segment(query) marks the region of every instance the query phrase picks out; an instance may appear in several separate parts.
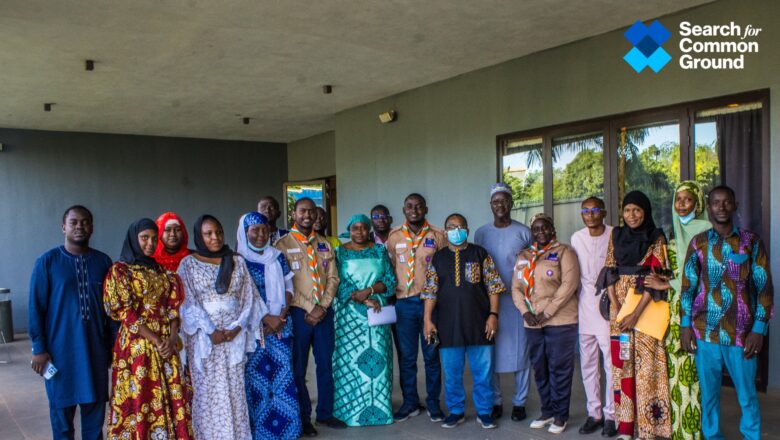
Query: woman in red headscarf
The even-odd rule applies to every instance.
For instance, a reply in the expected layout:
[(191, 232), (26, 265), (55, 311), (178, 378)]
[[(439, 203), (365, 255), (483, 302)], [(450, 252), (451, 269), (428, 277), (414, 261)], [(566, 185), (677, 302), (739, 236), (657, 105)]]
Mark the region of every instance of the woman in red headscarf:
[(188, 237), (185, 226), (182, 219), (176, 214), (172, 212), (166, 212), (158, 217), (156, 221), (157, 226), (160, 232), (158, 236), (158, 243), (153, 258), (164, 268), (173, 272), (177, 271), (180, 261), (185, 257), (191, 253), (187, 247), (188, 241)]

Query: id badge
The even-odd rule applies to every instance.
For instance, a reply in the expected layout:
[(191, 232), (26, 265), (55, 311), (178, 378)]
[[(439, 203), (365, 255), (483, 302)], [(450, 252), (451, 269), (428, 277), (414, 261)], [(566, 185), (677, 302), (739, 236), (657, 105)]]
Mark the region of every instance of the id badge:
[(292, 269), (298, 271), (296, 270), (300, 270), (300, 263), (297, 261), (293, 261), (291, 265)]
[(398, 258), (400, 263), (405, 263), (406, 261), (406, 259), (404, 255), (399, 255)]

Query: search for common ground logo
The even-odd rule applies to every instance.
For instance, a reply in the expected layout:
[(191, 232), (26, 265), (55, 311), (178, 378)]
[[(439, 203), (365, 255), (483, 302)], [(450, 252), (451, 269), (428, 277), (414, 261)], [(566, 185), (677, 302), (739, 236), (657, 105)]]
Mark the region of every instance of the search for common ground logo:
[(669, 31), (657, 20), (653, 21), (650, 26), (647, 26), (638, 19), (624, 34), (625, 38), (634, 46), (623, 58), (637, 73), (641, 72), (646, 67), (650, 67), (654, 72), (658, 72), (671, 60), (671, 56), (660, 46), (667, 41), (671, 35)]
[[(679, 26), (680, 39), (679, 47), (682, 54), (679, 60), (680, 67), (684, 69), (745, 69), (745, 53), (759, 53), (759, 43), (755, 41), (744, 41), (757, 37), (762, 29), (749, 24), (745, 28), (732, 22), (727, 25), (694, 25), (684, 20)], [(718, 38), (725, 37), (732, 40), (722, 41), (699, 37), (714, 37)], [(718, 56), (726, 53), (728, 56)]]

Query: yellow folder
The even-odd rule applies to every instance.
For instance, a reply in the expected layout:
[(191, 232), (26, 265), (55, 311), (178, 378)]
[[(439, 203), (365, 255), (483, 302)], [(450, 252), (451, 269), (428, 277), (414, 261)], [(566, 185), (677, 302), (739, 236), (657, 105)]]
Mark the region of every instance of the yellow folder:
[[(670, 310), (668, 301), (651, 301), (647, 305), (638, 319), (634, 329), (645, 334), (662, 341), (668, 328), (670, 321)], [(625, 301), (616, 318), (617, 322), (622, 321), (624, 317), (634, 311), (640, 302), (642, 295), (636, 293), (634, 288), (631, 288), (626, 295)]]

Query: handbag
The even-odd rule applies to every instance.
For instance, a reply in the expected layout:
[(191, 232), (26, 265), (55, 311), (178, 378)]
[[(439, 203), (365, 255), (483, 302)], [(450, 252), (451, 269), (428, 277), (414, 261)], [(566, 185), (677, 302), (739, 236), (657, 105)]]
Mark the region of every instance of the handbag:
[(372, 308), (368, 308), (367, 310), (368, 326), (376, 326), (392, 324), (396, 323), (397, 319), (396, 311), (394, 305), (384, 305), (378, 313)]

